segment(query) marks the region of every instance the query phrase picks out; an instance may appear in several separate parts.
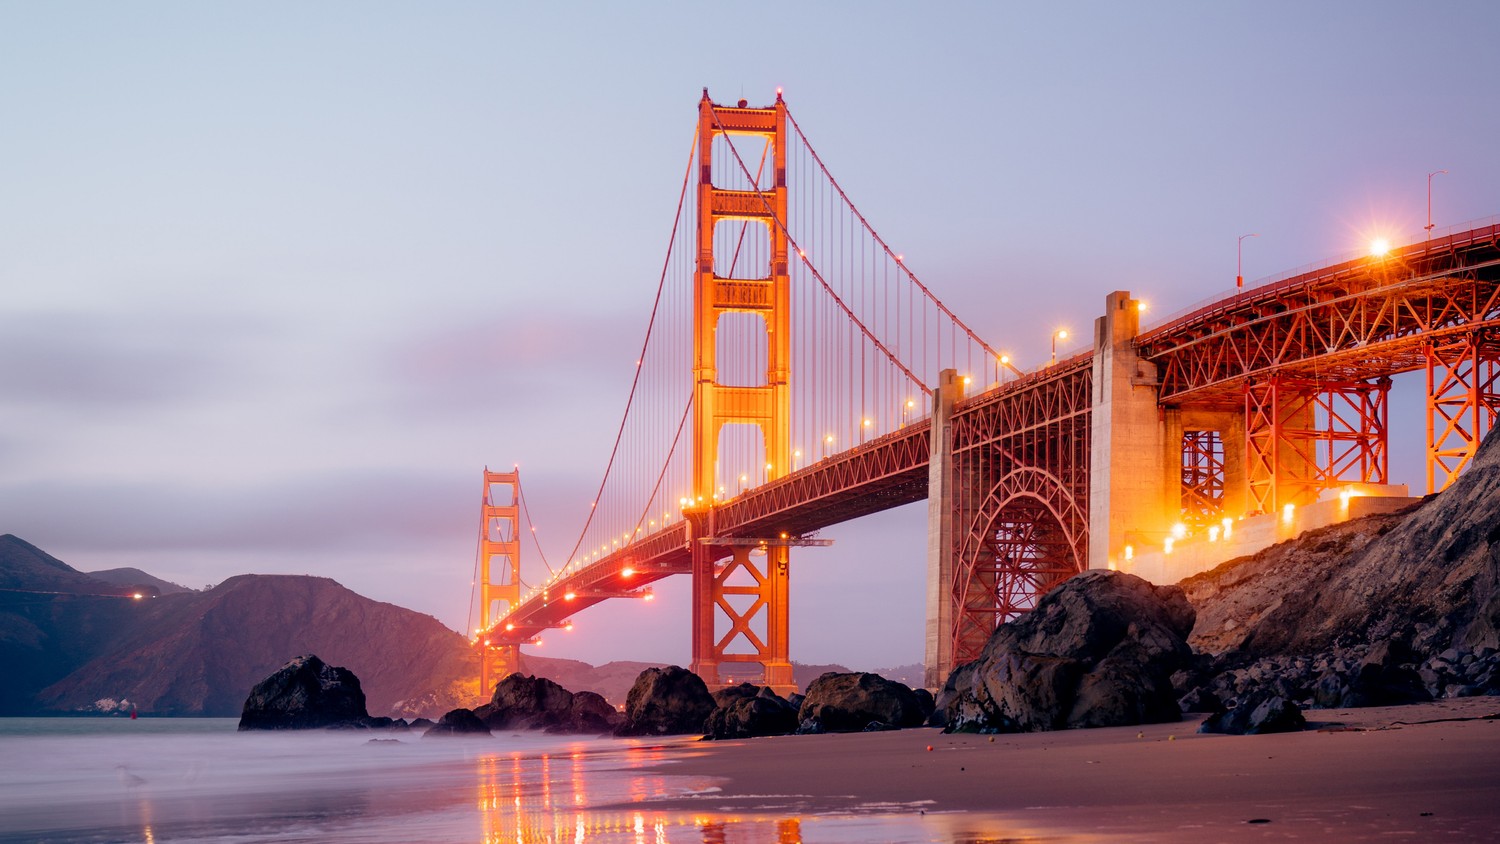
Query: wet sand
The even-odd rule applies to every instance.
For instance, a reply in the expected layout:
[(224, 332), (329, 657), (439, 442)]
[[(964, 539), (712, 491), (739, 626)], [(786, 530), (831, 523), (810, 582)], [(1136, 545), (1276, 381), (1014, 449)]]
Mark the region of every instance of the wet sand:
[(982, 813), (995, 819), (995, 836), (1029, 840), (1070, 839), (1161, 841), (1304, 840), (1495, 840), (1500, 823), (1500, 719), (1500, 697), (1440, 701), (1404, 707), (1308, 711), (1310, 729), (1301, 733), (1258, 736), (1200, 735), (1196, 716), (1177, 724), (997, 736), (945, 735), (933, 728), (882, 733), (787, 737), (668, 745), (660, 773), (715, 778), (719, 791), (653, 802), (653, 810), (812, 817), (872, 813)]

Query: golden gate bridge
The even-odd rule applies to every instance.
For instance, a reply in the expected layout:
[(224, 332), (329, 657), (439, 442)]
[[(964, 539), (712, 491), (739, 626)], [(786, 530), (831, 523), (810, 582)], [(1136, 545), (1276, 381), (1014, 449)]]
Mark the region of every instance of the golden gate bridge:
[(1443, 489), (1464, 467), (1500, 409), (1500, 223), (1466, 227), (1415, 243), (1290, 275), (1203, 305), (1143, 332), (1141, 303), (1122, 290), (1109, 293), (1089, 350), (1057, 361), (1030, 372), (1018, 370), (1004, 347), (986, 343), (936, 297), (861, 214), (806, 137), (778, 92), (773, 106), (719, 105), (704, 91), (644, 342), (609, 460), (574, 548), (542, 581), (527, 586), (520, 570), (521, 521), (528, 520), (518, 472), (485, 472), (476, 578), (482, 687), (518, 666), (519, 648), (593, 604), (612, 598), (651, 599), (651, 583), (678, 573), (692, 578), (691, 668), (711, 685), (748, 675), (783, 692), (792, 687), (788, 625), (791, 549), (821, 543), (817, 530), (926, 498), (929, 514), (926, 662), (929, 686), (977, 654), (997, 624), (1030, 608), (1051, 587), (1084, 568), (1129, 568), (1134, 551), (1225, 519), (1307, 505), (1345, 484), (1389, 484), (1387, 407), (1392, 374), (1425, 371), (1427, 489)]

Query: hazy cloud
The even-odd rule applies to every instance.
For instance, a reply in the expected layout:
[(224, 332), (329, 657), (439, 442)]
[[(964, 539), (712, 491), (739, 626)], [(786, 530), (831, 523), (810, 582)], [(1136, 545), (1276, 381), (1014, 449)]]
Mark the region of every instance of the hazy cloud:
[(8, 402), (91, 409), (180, 401), (204, 393), (218, 392), (239, 367), (222, 351), (226, 326), (156, 320), (128, 312), (108, 318), (92, 314), (59, 312), (41, 315), (0, 315), (0, 390)]

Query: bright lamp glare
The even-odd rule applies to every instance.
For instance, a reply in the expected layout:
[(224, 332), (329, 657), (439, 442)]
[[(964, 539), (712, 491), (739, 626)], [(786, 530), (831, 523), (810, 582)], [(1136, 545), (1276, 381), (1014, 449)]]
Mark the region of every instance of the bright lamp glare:
[(1391, 245), (1388, 239), (1382, 237), (1373, 239), (1370, 244), (1370, 253), (1372, 257), (1382, 257), (1390, 252)]

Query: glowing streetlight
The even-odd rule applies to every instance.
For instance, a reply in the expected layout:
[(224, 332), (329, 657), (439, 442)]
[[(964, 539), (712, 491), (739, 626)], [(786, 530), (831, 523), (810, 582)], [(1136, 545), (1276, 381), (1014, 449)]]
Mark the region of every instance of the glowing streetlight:
[(1242, 246), (1245, 239), (1251, 237), (1259, 237), (1258, 233), (1252, 233), (1239, 236), (1237, 246), (1237, 280), (1236, 285), (1238, 290), (1243, 288), (1242, 259)]
[(1067, 340), (1068, 334), (1067, 329), (1059, 329), (1053, 333), (1051, 340), (1051, 354), (1049, 366), (1054, 365), (1056, 361), (1057, 349), (1057, 340)]
[(1427, 178), (1427, 224), (1424, 228), (1430, 234), (1434, 226), (1432, 219), (1432, 180), (1435, 175), (1449, 173), (1446, 169), (1441, 170), (1428, 173)]
[(1370, 242), (1370, 256), (1378, 258), (1383, 257), (1389, 253), (1391, 248), (1389, 240), (1383, 237), (1377, 237)]

